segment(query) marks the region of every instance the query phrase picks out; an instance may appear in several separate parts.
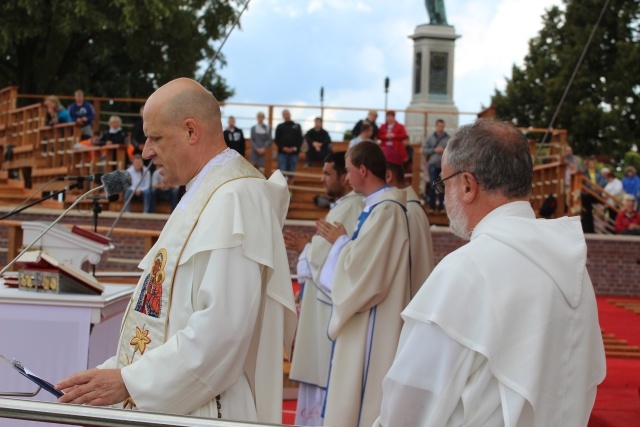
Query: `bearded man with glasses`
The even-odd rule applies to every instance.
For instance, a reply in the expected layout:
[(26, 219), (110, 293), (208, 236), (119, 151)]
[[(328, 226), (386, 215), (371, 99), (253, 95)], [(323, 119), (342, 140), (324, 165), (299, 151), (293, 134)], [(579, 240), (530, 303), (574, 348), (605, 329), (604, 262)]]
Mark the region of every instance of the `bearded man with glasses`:
[(597, 385), (604, 379), (606, 366), (594, 292), (586, 267), (586, 245), (579, 217), (538, 220), (530, 204), (533, 166), (527, 138), (511, 124), (493, 121), (478, 121), (461, 128), (449, 141), (442, 158), (442, 178), (434, 184), (439, 192), (444, 192), (452, 232), (470, 242), (449, 255), (440, 262), (402, 314), (404, 324), (395, 359), (383, 382), (383, 398), (378, 426), (481, 426), (586, 426), (594, 403)]

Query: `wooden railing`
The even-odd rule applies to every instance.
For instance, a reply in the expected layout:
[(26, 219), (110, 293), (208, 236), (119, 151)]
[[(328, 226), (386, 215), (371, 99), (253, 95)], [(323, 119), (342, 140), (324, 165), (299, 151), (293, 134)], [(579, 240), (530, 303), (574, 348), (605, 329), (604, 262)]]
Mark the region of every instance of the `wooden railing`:
[(592, 205), (592, 212), (594, 220), (594, 226), (596, 233), (603, 234), (615, 234), (614, 227), (616, 216), (623, 208), (621, 200), (617, 197), (612, 195), (596, 184), (590, 181), (587, 176), (580, 172), (576, 172), (571, 176), (569, 215), (580, 215), (584, 208), (582, 205), (582, 195), (590, 195), (594, 201)]
[(555, 211), (551, 218), (561, 217), (565, 214), (563, 205), (566, 198), (565, 174), (566, 166), (564, 162), (557, 161), (551, 163), (534, 166), (533, 177), (533, 184), (531, 202), (533, 209), (537, 214), (545, 199), (550, 195), (556, 196), (557, 206)]
[(18, 92), (18, 88), (15, 86), (11, 86), (0, 90), (0, 144), (6, 144), (6, 130), (9, 123), (9, 112), (16, 108)]

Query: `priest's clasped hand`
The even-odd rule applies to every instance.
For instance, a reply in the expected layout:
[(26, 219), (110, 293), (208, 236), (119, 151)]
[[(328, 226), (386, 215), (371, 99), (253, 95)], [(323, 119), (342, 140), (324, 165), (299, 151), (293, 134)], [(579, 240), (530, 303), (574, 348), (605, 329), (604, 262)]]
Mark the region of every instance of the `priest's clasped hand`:
[(310, 243), (311, 239), (309, 236), (303, 235), (293, 232), (289, 230), (286, 230), (283, 235), (285, 243), (286, 249), (292, 249), (301, 254), (306, 244)]
[(339, 237), (343, 235), (347, 235), (345, 227), (340, 222), (335, 222), (335, 225), (330, 223), (323, 219), (316, 220), (316, 227), (317, 233), (328, 241), (333, 244)]
[(103, 406), (116, 404), (124, 401), (130, 396), (121, 375), (120, 369), (89, 369), (75, 374), (57, 383), (55, 389), (66, 393), (57, 400), (61, 403), (84, 404), (94, 406)]

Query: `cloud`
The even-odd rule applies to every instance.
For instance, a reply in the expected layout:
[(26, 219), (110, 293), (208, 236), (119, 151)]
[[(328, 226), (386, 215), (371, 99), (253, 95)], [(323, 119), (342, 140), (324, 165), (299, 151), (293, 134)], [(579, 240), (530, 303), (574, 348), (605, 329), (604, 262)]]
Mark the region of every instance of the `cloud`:
[[(405, 109), (411, 102), (413, 42), (409, 37), (417, 26), (427, 22), (428, 16), (423, 1), (355, 0), (252, 0), (249, 8), (242, 18), (242, 29), (234, 32), (223, 50), (228, 62), (222, 73), (237, 94), (229, 101), (295, 105), (292, 116), (307, 129), (318, 112), (320, 86), (325, 88), (325, 105), (384, 109), (384, 78), (388, 76), (391, 82), (388, 98), (389, 108)], [(495, 88), (504, 88), (504, 77), (510, 75), (512, 63), (521, 63), (528, 50), (528, 40), (536, 35), (542, 26), (541, 15), (552, 5), (561, 5), (562, 0), (446, 0), (447, 18), (462, 37), (456, 41), (454, 91), (455, 105), (463, 112), (476, 112), (489, 103)], [(326, 126), (334, 138), (365, 115), (363, 111), (341, 111), (325, 109)], [(254, 123), (258, 107), (245, 107), (234, 115), (246, 117), (240, 127), (247, 128)], [(461, 123), (472, 119), (473, 115), (461, 117)], [(280, 120), (280, 110), (276, 108), (275, 117)], [(317, 106), (313, 108), (302, 108), (302, 104)]]
[(542, 13), (551, 6), (560, 4), (560, 0), (539, 0), (534, 2), (527, 0), (505, 0), (496, 5), (495, 12), (491, 13), (491, 9), (483, 7), (482, 3), (470, 3), (469, 8), (455, 18), (461, 23), (455, 27), (463, 29), (463, 37), (457, 42), (456, 57), (456, 78), (464, 78), (484, 69), (494, 70), (493, 84), (502, 85), (504, 81), (503, 76), (508, 74), (513, 64), (521, 64), (528, 50), (528, 41), (537, 34), (542, 25)]

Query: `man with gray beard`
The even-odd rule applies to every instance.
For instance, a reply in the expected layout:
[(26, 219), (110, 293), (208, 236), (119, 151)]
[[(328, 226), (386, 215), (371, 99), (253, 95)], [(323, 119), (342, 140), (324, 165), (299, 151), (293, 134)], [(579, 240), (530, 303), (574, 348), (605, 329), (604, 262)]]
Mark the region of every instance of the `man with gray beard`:
[(449, 142), (442, 158), (442, 177), (434, 183), (437, 191), (444, 194), (452, 232), (470, 242), (444, 258), (433, 271), (421, 289), (403, 312), (404, 324), (394, 362), (383, 381), (381, 415), (374, 426), (586, 426), (595, 398), (597, 386), (605, 377), (605, 359), (594, 292), (586, 267), (586, 245), (579, 218), (537, 219), (530, 204), (533, 166), (526, 137), (511, 124), (493, 121), (478, 121), (461, 128)]

